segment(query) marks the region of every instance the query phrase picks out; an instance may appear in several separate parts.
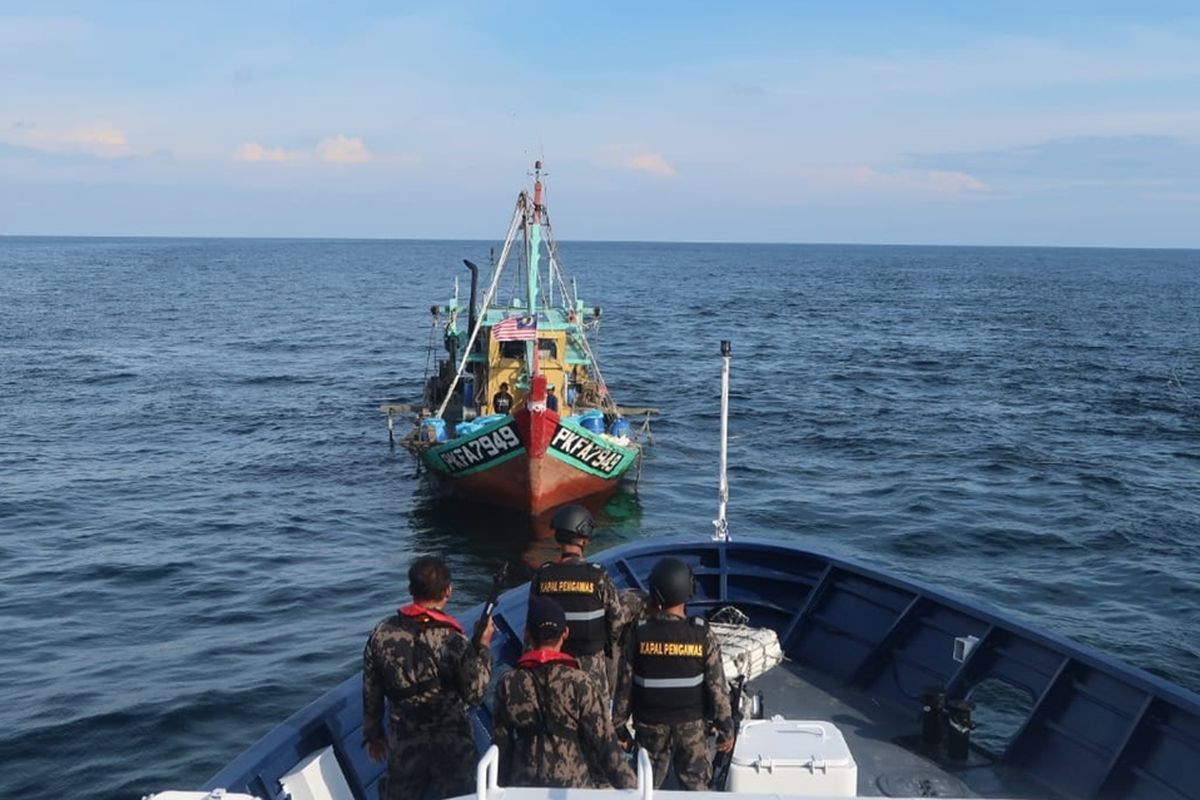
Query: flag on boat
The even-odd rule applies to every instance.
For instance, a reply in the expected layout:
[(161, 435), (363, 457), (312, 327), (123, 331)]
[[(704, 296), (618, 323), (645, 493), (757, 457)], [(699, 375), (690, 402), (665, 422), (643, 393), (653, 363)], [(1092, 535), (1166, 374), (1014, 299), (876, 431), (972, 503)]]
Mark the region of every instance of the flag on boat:
[(492, 327), (492, 338), (497, 341), (532, 341), (537, 339), (537, 321), (535, 317), (528, 315), (512, 316), (506, 318)]

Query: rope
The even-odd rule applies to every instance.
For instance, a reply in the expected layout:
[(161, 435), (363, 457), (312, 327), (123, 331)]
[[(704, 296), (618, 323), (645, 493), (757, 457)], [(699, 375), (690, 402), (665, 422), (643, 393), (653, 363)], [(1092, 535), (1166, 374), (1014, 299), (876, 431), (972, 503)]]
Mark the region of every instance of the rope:
[[(601, 390), (601, 407), (607, 409), (617, 418), (621, 418), (616, 402), (611, 396), (601, 372), (599, 362), (591, 346), (586, 333), (587, 323), (580, 325), (580, 333), (577, 340), (582, 346), (591, 363), (592, 370)], [(556, 240), (553, 234), (548, 213), (543, 209), (545, 220), (543, 226), (545, 230), (547, 246), (551, 256), (552, 271), (560, 286), (560, 291), (563, 297), (570, 300), (570, 307), (573, 312), (577, 304), (576, 298), (572, 297), (568, 291), (559, 266), (560, 262), (558, 254)], [(599, 320), (596, 318), (595, 324), (598, 332)]]
[[(481, 304), (483, 309), (487, 309), (495, 292), (515, 236), (516, 230), (524, 215), (525, 192), (521, 192), (518, 198), (513, 218), (506, 236), (505, 243), (490, 284)], [(441, 418), (465, 369), (467, 363), (484, 322), (484, 314), (477, 319), (475, 328), (471, 333), (455, 375), (435, 416)]]
[(422, 405), (431, 398), (428, 397), (428, 386), (431, 375), (433, 356), (435, 346), (434, 337), (440, 322), (440, 312), (433, 314), (433, 320), (430, 327), (429, 340), (427, 344), (427, 356), (422, 385)]

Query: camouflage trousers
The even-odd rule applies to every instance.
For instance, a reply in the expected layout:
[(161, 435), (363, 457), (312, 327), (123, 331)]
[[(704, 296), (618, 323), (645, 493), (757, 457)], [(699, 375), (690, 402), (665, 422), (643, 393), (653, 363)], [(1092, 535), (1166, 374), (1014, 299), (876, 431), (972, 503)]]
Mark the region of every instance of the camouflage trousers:
[(661, 788), (672, 765), (680, 786), (684, 790), (706, 790), (711, 776), (711, 763), (708, 744), (708, 726), (702, 719), (673, 724), (645, 724), (635, 722), (634, 728), (638, 746), (646, 750), (651, 762), (654, 776), (654, 788)]
[(449, 718), (436, 725), (416, 727), (406, 730), (393, 719), (388, 731), (388, 764), (386, 787), (381, 785), (380, 800), (419, 800), (424, 797), (433, 798), (451, 797), (473, 792), (475, 784), (476, 750), (470, 722), (464, 713), (460, 718)]
[(603, 707), (606, 715), (611, 719), (611, 706), (613, 694), (613, 690), (610, 686), (609, 677), (609, 660), (605, 653), (603, 651), (590, 655), (583, 655), (575, 657), (580, 667), (591, 680), (604, 700)]
[[(575, 656), (581, 669), (597, 689), (603, 701), (602, 706), (605, 716), (611, 720), (613, 691), (610, 687), (609, 676), (609, 659), (603, 650), (595, 654)], [(591, 765), (589, 770), (591, 777), (591, 785), (600, 788), (611, 787), (608, 779), (603, 770)]]

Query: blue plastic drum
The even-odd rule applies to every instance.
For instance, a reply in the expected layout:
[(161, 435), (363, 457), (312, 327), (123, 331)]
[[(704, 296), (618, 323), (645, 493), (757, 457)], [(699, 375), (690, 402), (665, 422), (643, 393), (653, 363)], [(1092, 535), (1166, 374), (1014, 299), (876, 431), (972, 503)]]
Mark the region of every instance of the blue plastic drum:
[(605, 429), (605, 424), (603, 414), (598, 410), (592, 409), (580, 415), (579, 424), (585, 429), (591, 432), (599, 434), (603, 433)]
[(420, 425), (420, 433), (422, 438), (426, 441), (443, 442), (447, 441), (447, 434), (445, 421), (442, 418), (432, 417), (422, 421)]
[(618, 418), (613, 421), (609, 427), (609, 434), (614, 437), (629, 437), (631, 430), (630, 422), (623, 418)]
[(474, 387), (475, 383), (474, 376), (469, 374), (464, 374), (461, 379), (463, 404), (464, 408), (471, 408), (474, 404)]

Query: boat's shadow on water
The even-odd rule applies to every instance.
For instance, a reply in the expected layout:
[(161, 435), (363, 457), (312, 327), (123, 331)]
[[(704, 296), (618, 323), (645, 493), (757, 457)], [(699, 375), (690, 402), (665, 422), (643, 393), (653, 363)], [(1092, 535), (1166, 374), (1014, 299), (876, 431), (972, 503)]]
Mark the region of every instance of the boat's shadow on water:
[[(452, 554), (473, 575), (492, 574), (503, 564), (508, 564), (507, 584), (512, 585), (528, 580), (538, 566), (557, 556), (559, 551), (551, 526), (552, 510), (532, 517), (525, 513), (467, 502), (460, 498), (441, 496), (435, 488), (426, 485), (415, 494), (410, 516), (411, 542), (414, 553)], [(623, 487), (610, 497), (580, 501), (593, 513), (598, 528), (589, 550), (596, 552), (637, 538), (642, 512), (641, 502), (631, 487)]]

